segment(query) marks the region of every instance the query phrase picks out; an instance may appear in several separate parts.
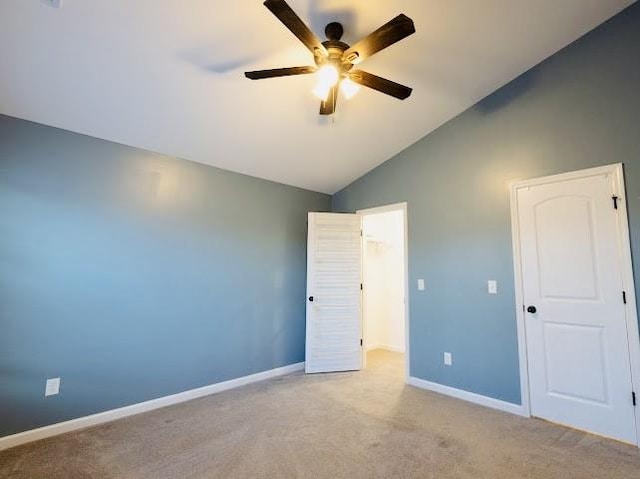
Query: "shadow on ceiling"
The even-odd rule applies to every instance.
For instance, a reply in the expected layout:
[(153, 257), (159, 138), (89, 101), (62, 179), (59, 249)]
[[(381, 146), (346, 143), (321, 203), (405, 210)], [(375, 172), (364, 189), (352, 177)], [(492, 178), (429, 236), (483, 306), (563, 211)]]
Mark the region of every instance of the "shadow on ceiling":
[[(292, 43), (279, 46), (271, 43), (267, 44), (258, 38), (250, 36), (240, 43), (238, 38), (248, 37), (240, 29), (235, 33), (238, 39), (224, 34), (217, 37), (213, 33), (211, 42), (206, 45), (195, 47), (178, 52), (177, 56), (180, 60), (190, 64), (199, 69), (215, 75), (225, 75), (236, 72), (240, 75), (246, 66), (257, 66), (261, 58), (267, 57), (279, 49), (289, 47), (295, 42), (299, 42), (293, 35), (289, 36)], [(338, 21), (345, 26), (345, 41), (356, 41), (352, 29), (355, 24), (356, 12), (352, 9), (336, 9), (326, 8), (327, 0), (309, 0), (307, 9), (308, 15), (302, 15), (299, 7), (302, 2), (294, 2), (289, 0), (291, 6), (300, 15), (302, 19), (321, 40), (325, 40), (324, 29), (327, 24), (333, 21)], [(256, 2), (256, 9), (262, 8), (268, 14), (264, 16), (265, 21), (271, 21), (279, 27), (285, 29), (278, 19), (269, 13), (264, 6)], [(256, 68), (277, 68), (290, 65), (261, 65)], [(311, 55), (308, 61), (313, 64)]]

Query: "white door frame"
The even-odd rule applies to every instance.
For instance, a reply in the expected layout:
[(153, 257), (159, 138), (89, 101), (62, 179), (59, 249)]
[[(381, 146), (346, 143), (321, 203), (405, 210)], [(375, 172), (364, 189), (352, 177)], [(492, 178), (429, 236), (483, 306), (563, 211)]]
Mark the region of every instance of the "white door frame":
[[(514, 265), (515, 289), (520, 378), (522, 408), (526, 416), (531, 416), (530, 391), (528, 372), (528, 362), (524, 312), (523, 287), (517, 193), (520, 188), (594, 176), (609, 175), (612, 181), (614, 194), (618, 197), (617, 234), (621, 265), (623, 286), (627, 301), (625, 312), (627, 326), (631, 368), (632, 386), (640, 398), (640, 336), (638, 321), (635, 290), (632, 265), (627, 206), (625, 192), (623, 167), (622, 163), (609, 165), (538, 178), (514, 182), (510, 184), (511, 218)], [(640, 412), (636, 407), (635, 416), (638, 444), (640, 448)]]
[[(410, 348), (409, 303), (409, 267), (408, 220), (407, 202), (402, 202), (382, 206), (359, 210), (355, 211), (357, 215), (365, 216), (400, 210), (403, 214), (404, 234), (404, 271), (405, 275), (404, 288), (404, 311), (405, 333), (405, 383), (409, 383), (410, 371)], [(362, 321), (363, 340), (364, 342), (364, 302), (361, 309)], [(366, 356), (366, 347), (363, 347), (363, 365), (365, 364)], [(362, 257), (364, 262), (365, 254), (364, 249), (365, 245), (363, 236), (363, 252)]]

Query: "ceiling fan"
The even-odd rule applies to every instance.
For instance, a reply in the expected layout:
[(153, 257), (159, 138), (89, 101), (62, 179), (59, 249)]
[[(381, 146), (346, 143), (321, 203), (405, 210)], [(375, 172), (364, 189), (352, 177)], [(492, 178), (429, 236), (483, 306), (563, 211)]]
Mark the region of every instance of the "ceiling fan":
[(264, 5), (313, 53), (316, 66), (303, 66), (245, 72), (246, 77), (253, 80), (314, 73), (318, 73), (318, 83), (313, 91), (321, 100), (320, 115), (329, 115), (335, 112), (338, 88), (349, 98), (356, 93), (360, 85), (365, 86), (402, 100), (410, 96), (413, 89), (353, 67), (378, 52), (415, 33), (414, 22), (402, 13), (352, 46), (340, 41), (343, 34), (342, 24), (335, 22), (329, 23), (325, 29), (326, 41), (321, 42), (284, 0), (265, 0)]

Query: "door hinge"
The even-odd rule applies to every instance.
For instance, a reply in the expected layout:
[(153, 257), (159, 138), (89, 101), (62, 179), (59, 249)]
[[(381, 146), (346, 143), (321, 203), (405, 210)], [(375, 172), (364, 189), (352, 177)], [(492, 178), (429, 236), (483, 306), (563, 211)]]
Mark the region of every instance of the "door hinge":
[(363, 283), (360, 283), (360, 289), (362, 292), (363, 288)]
[(363, 339), (360, 339), (360, 346), (363, 346)]
[(627, 303), (626, 296), (626, 292), (624, 291), (623, 290), (622, 295), (623, 303), (625, 304)]
[(363, 231), (361, 228), (360, 232), (360, 236), (363, 237)]
[(637, 406), (636, 393), (634, 392), (632, 392), (632, 400), (633, 406)]
[(618, 201), (619, 197), (614, 195), (615, 196), (612, 196), (613, 203), (614, 207), (614, 209), (618, 209)]

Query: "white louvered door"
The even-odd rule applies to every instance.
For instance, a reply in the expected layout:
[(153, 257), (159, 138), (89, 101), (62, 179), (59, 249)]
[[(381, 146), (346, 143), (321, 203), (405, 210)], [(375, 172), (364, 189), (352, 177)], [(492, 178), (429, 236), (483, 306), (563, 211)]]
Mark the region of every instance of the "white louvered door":
[(362, 368), (361, 320), (361, 216), (353, 214), (321, 213), (309, 213), (308, 220), (306, 339), (305, 371), (311, 373), (357, 370)]

